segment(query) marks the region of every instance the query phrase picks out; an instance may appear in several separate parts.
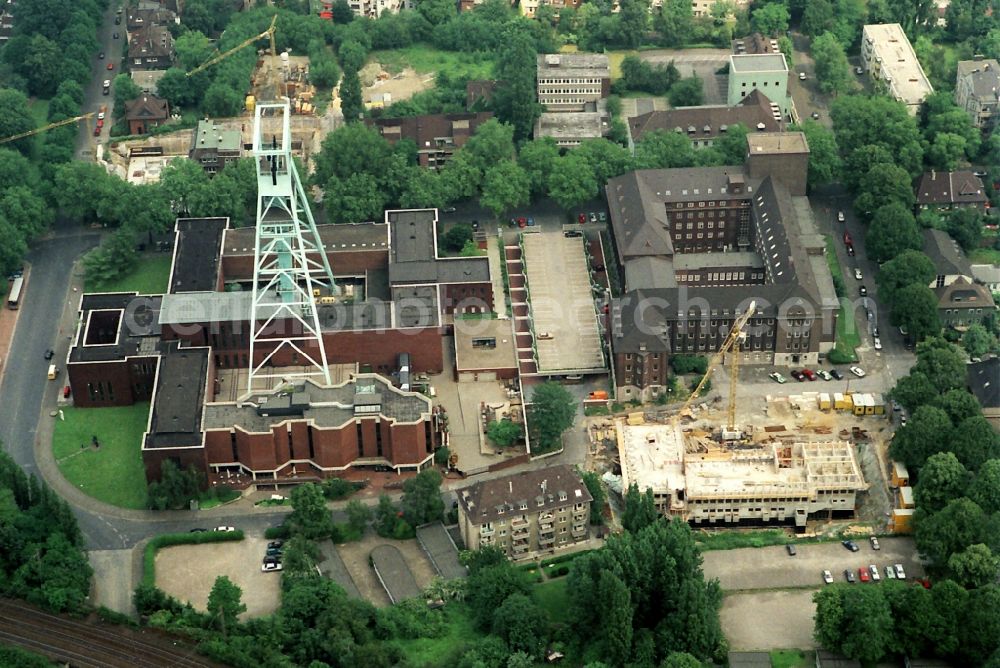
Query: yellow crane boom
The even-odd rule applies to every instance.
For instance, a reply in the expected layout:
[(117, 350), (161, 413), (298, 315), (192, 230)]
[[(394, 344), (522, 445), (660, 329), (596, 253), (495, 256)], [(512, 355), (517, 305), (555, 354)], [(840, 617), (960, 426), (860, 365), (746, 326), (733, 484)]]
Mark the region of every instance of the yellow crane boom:
[(38, 134), (58, 127), (71, 124), (94, 115), (94, 111), (89, 113), (55, 122), (42, 127), (1, 139), (0, 144), (2, 144)]
[(236, 46), (209, 59), (209, 60), (186, 73), (187, 78), (192, 76), (221, 61), (257, 41), (266, 37), (269, 38), (270, 43), (271, 55), (275, 56), (275, 44), (274, 37), (277, 15), (275, 15), (272, 20), (268, 28), (263, 32), (248, 39)]
[(756, 310), (756, 302), (752, 300), (746, 311), (736, 319), (726, 339), (720, 349), (711, 359), (705, 373), (696, 387), (675, 416), (675, 422), (690, 409), (691, 404), (697, 399), (701, 391), (709, 379), (714, 369), (720, 364), (728, 352), (732, 352), (734, 356), (731, 362), (730, 371), (729, 403), (728, 410), (728, 427), (731, 432), (735, 427), (736, 386), (738, 373), (739, 343), (747, 337), (744, 328)]

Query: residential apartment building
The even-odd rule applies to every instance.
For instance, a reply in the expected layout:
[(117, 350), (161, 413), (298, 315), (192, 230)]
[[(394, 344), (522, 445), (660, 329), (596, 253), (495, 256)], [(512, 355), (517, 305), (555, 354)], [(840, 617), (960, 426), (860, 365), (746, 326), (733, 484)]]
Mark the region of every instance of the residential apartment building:
[(365, 121), (369, 125), (375, 127), (392, 145), (403, 139), (410, 139), (416, 144), (419, 164), (424, 168), (439, 169), (449, 160), (456, 150), (462, 147), (481, 125), (494, 116), (492, 112), (435, 114), (396, 118), (382, 118)]
[(732, 325), (753, 299), (757, 303), (742, 349), (744, 363), (788, 365), (813, 364), (834, 345), (838, 304), (825, 255), (825, 240), (817, 231), (805, 193), (809, 146), (801, 133), (757, 133), (749, 135), (745, 166), (649, 170), (640, 170), (610, 180), (606, 186), (615, 252), (623, 272), (624, 296), (614, 303), (610, 321), (614, 377), (619, 397), (649, 400), (666, 390), (670, 356), (677, 354), (711, 354), (721, 346)]
[(788, 82), (789, 72), (784, 54), (779, 53), (741, 54), (732, 54), (729, 58), (729, 72), (727, 96), (727, 104), (732, 107), (737, 105), (755, 90), (759, 90), (781, 109), (782, 117), (790, 117), (791, 101), (788, 94)]
[(917, 115), (925, 98), (933, 92), (933, 88), (926, 76), (907, 37), (899, 23), (865, 25), (863, 29), (861, 52), (862, 65), (877, 88), (881, 88), (893, 98), (904, 103), (911, 115)]
[(936, 271), (936, 276), (929, 286), (937, 298), (937, 309), (942, 326), (964, 331), (971, 324), (981, 323), (987, 315), (996, 311), (996, 306), (989, 287), (976, 280), (969, 262), (963, 250), (945, 231), (933, 229), (923, 231), (924, 239), (923, 251), (933, 263)]
[(127, 53), (128, 64), (130, 69), (150, 70), (166, 70), (172, 66), (174, 55), (174, 39), (167, 27), (156, 25), (148, 25), (130, 34)]
[[(557, 16), (560, 10), (566, 7), (577, 9), (582, 4), (582, 0), (521, 0), (519, 4), (522, 14), (529, 18), (534, 18), (540, 6), (546, 5), (551, 6), (555, 12)], [(460, 0), (463, 4), (469, 0)], [(473, 2), (473, 6), (480, 3)]]
[(537, 56), (537, 72), (538, 100), (548, 111), (559, 112), (577, 111), (595, 111), (597, 102), (607, 97), (610, 92), (610, 66), (608, 56), (603, 54), (575, 53), (571, 54), (541, 54)]
[(989, 201), (983, 181), (970, 170), (964, 170), (949, 172), (932, 171), (921, 174), (916, 187), (916, 206), (920, 209), (931, 209), (942, 211), (963, 207), (972, 207), (984, 211), (988, 208)]
[(779, 132), (785, 129), (780, 107), (759, 90), (754, 90), (734, 106), (709, 106), (683, 107), (669, 110), (648, 112), (627, 119), (628, 141), (630, 149), (634, 152), (635, 144), (647, 133), (657, 131), (671, 131), (687, 136), (695, 149), (709, 148), (733, 126), (742, 125), (752, 132)]
[(191, 147), (189, 151), (189, 158), (199, 164), (208, 174), (212, 175), (222, 170), (226, 165), (239, 159), (243, 153), (243, 146), (241, 133), (237, 130), (228, 130), (216, 125), (213, 120), (206, 119), (199, 122), (194, 133)]
[(974, 126), (979, 128), (985, 133), (991, 131), (994, 126), (1000, 100), (1000, 63), (995, 59), (980, 59), (958, 61), (955, 92), (955, 104), (968, 113)]
[(384, 13), (398, 13), (402, 10), (412, 8), (413, 4), (408, 0), (348, 0), (348, 3), (355, 15), (365, 18), (376, 19)]
[(459, 526), (466, 549), (473, 550), (489, 545), (499, 547), (511, 560), (522, 560), (553, 553), (589, 539), (590, 506), (593, 499), (578, 472), (566, 464), (479, 482), (458, 491)]

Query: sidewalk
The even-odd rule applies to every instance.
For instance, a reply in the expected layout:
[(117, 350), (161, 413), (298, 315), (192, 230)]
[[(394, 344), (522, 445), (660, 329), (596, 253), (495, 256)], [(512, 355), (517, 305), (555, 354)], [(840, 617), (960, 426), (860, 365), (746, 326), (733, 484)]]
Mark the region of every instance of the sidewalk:
[[(2, 386), (4, 374), (9, 353), (14, 337), (18, 318), (20, 311), (7, 308), (5, 304), (0, 304), (0, 386)], [(26, 262), (24, 273), (24, 286), (22, 290), (22, 296), (27, 289), (29, 281), (31, 267)], [(9, 287), (4, 292), (5, 299), (8, 293), (10, 288)]]

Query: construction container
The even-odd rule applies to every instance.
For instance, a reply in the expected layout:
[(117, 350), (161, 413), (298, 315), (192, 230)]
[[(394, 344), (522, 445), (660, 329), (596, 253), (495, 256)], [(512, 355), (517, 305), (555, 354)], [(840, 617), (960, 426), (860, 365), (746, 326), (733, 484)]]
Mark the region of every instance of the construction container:
[(896, 461), (893, 461), (891, 474), (892, 484), (893, 487), (900, 487), (909, 486), (909, 477), (908, 470), (904, 463)]
[(903, 534), (912, 533), (912, 520), (915, 510), (913, 509), (894, 509), (892, 515), (890, 523), (890, 529), (895, 533), (899, 533)]
[(886, 411), (886, 403), (883, 395), (878, 393), (873, 394), (874, 408), (874, 415), (884, 415)]
[(588, 400), (607, 400), (609, 397), (608, 392), (603, 390), (599, 390), (588, 393)]
[(644, 424), (644, 414), (641, 412), (628, 413), (626, 420), (626, 423), (631, 426), (638, 426)]
[(853, 403), (851, 395), (838, 392), (834, 394), (834, 406), (835, 410), (853, 410)]
[(854, 414), (859, 416), (870, 415), (874, 415), (874, 400), (871, 394), (862, 393), (852, 395), (852, 399), (854, 404), (853, 411)]
[(247, 95), (245, 99), (245, 106), (248, 113), (254, 113), (255, 109), (255, 97), (252, 95)]
[(913, 488), (909, 486), (903, 486), (899, 488), (900, 495), (899, 496), (899, 504), (901, 508), (908, 509), (915, 508)]
[(818, 405), (820, 410), (827, 411), (831, 410), (832, 406), (831, 398), (829, 393), (820, 393), (818, 397)]

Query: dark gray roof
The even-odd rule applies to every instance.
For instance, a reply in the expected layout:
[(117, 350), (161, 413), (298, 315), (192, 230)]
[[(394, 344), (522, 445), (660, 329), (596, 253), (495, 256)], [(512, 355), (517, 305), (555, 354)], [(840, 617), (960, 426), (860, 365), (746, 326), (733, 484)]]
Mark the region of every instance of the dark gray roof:
[(772, 664), (769, 652), (740, 652), (732, 651), (728, 653), (728, 664), (730, 668), (771, 668)]
[(923, 231), (924, 240), (923, 251), (931, 260), (939, 276), (958, 275), (971, 277), (971, 266), (964, 253), (955, 241), (945, 231), (934, 229), (927, 229)]
[(818, 649), (816, 653), (816, 668), (861, 668), (861, 663), (856, 660), (849, 659), (841, 655), (821, 649)]
[[(80, 311), (80, 325), (70, 351), (69, 363), (77, 363), (122, 360), (128, 357), (158, 354), (160, 340), (158, 322), (162, 296), (140, 296), (135, 293), (98, 293), (85, 295), (81, 298)], [(91, 321), (91, 314), (100, 311), (120, 311), (120, 316), (97, 318)], [(91, 324), (93, 329), (89, 333), (91, 344), (85, 341)], [(102, 339), (111, 342), (93, 344)]]
[(202, 446), (201, 422), (204, 405), (210, 348), (181, 348), (173, 346), (160, 358), (152, 404), (150, 427), (144, 445), (144, 449)]
[[(647, 133), (659, 130), (677, 132), (694, 140), (714, 139), (723, 135), (730, 128), (738, 124), (743, 125), (752, 131), (778, 132), (785, 128), (779, 110), (777, 119), (771, 107), (771, 99), (756, 89), (734, 106), (708, 106), (686, 107), (662, 111), (652, 111), (628, 119), (628, 129), (633, 141), (637, 142)], [(759, 124), (765, 125), (760, 129)]]
[[(384, 223), (365, 223), (316, 225), (321, 241), (327, 252), (375, 250), (388, 251), (388, 226)], [(254, 227), (226, 229), (222, 251), (224, 255), (253, 255), (256, 231)], [(332, 268), (336, 273), (336, 266)]]
[(991, 293), (985, 286), (971, 281), (964, 276), (957, 279), (949, 285), (934, 289), (938, 299), (939, 308), (959, 309), (990, 308), (995, 306)]
[(375, 547), (370, 554), (371, 562), (377, 576), (390, 598), (390, 601), (394, 604), (406, 599), (421, 596), (421, 591), (400, 550), (394, 545), (385, 544)]
[(190, 218), (176, 220), (176, 240), (169, 289), (172, 294), (187, 292), (207, 292), (216, 290), (223, 234), (228, 225), (228, 218)]
[(386, 215), (390, 238), (389, 283), (393, 284), (470, 283), (491, 281), (487, 257), (465, 258), (439, 258), (437, 254), (436, 228), (437, 214), (435, 209), (389, 211)]
[(438, 521), (416, 528), (416, 536), (421, 546), (429, 558), (439, 576), (447, 580), (465, 578), (468, 574), (467, 568), (461, 564), (458, 558), (458, 549), (442, 522)]
[(995, 59), (986, 59), (982, 60), (959, 61), (957, 69), (957, 75), (960, 80), (966, 78), (970, 81), (973, 95), (982, 102), (991, 102), (996, 104), (998, 100), (998, 91), (1000, 91), (1000, 63)]
[(921, 175), (916, 188), (916, 204), (981, 204), (988, 201), (986, 190), (980, 178), (971, 171), (965, 171), (942, 172), (930, 171)]
[(577, 503), (592, 502), (592, 496), (577, 471), (567, 465), (558, 465), (538, 470), (526, 471), (495, 479), (482, 481), (458, 491), (459, 503), (473, 524), (478, 526), (486, 522), (495, 521), (508, 515), (521, 513), (519, 503), (526, 502), (529, 512), (537, 512)]

